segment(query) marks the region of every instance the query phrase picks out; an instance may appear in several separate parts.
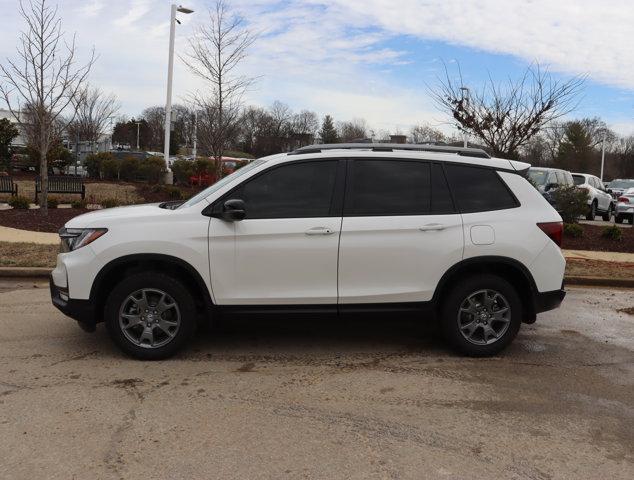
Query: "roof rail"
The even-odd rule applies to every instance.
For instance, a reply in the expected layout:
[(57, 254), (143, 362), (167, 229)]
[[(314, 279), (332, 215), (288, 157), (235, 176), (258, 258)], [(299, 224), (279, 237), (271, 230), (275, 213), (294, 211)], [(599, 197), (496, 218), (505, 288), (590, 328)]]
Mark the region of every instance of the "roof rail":
[(484, 158), (491, 158), (484, 150), (475, 148), (456, 147), (448, 145), (418, 144), (402, 144), (380, 143), (342, 143), (340, 144), (318, 144), (302, 147), (293, 151), (288, 155), (295, 155), (313, 153), (318, 153), (329, 150), (344, 149), (352, 150), (356, 149), (363, 150), (371, 150), (377, 152), (408, 151), (420, 151), (438, 153), (448, 153), (471, 157)]

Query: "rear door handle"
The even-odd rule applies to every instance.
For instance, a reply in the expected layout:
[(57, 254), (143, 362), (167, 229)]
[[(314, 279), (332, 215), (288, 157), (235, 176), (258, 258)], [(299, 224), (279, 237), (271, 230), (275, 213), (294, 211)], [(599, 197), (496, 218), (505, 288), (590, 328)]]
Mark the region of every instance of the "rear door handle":
[(418, 229), (421, 231), (433, 231), (444, 230), (446, 227), (446, 225), (438, 223), (431, 223), (423, 226)]
[(324, 227), (315, 227), (310, 229), (305, 232), (306, 235), (329, 235), (334, 233), (334, 230)]

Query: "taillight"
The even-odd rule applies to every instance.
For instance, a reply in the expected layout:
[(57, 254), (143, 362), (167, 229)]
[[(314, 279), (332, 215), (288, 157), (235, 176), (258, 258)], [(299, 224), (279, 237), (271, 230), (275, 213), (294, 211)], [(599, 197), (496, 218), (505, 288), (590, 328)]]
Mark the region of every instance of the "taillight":
[(562, 243), (563, 229), (563, 222), (547, 222), (543, 223), (537, 223), (537, 225), (557, 246), (561, 247)]
[(618, 198), (617, 201), (623, 203), (629, 203), (629, 198), (625, 196), (622, 196)]

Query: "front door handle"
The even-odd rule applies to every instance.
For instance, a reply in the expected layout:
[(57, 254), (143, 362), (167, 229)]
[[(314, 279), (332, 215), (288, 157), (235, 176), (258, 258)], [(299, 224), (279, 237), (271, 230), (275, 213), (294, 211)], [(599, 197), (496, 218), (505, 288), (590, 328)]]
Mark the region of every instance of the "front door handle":
[(421, 231), (435, 231), (444, 230), (446, 227), (446, 225), (438, 223), (431, 223), (423, 226), (418, 229)]
[(324, 227), (315, 227), (310, 229), (305, 232), (306, 235), (329, 235), (334, 233), (334, 230)]

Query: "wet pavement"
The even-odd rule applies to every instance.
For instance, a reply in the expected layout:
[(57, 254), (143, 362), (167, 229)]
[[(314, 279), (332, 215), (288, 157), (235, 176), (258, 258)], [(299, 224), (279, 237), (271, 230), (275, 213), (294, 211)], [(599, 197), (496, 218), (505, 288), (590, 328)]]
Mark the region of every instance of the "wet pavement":
[(431, 326), (420, 319), (391, 316), (368, 318), (304, 317), (296, 318), (252, 317), (225, 319), (213, 330), (200, 333), (191, 347), (170, 361), (144, 363), (123, 357), (110, 343), (101, 325), (95, 334), (86, 334), (51, 306), (47, 286), (23, 282), (19, 285), (0, 284), (0, 478), (22, 479), (117, 478), (187, 479), (196, 478), (247, 479), (322, 478), (560, 479), (634, 479), (634, 316), (617, 310), (634, 306), (634, 291), (572, 288), (561, 310), (539, 315), (537, 324), (523, 326), (514, 344), (501, 355), (487, 359), (463, 359), (444, 347)]

